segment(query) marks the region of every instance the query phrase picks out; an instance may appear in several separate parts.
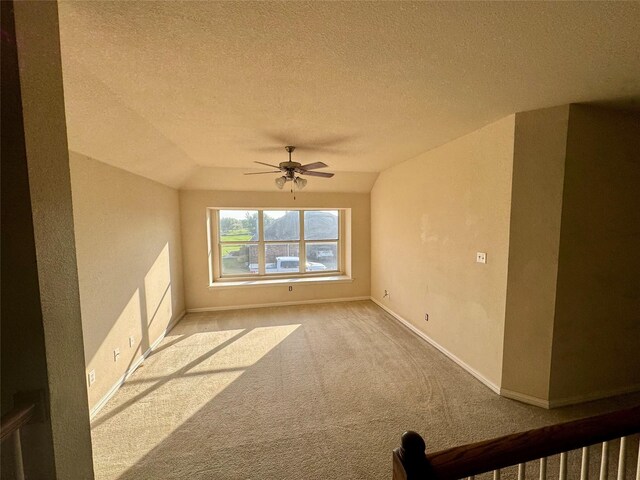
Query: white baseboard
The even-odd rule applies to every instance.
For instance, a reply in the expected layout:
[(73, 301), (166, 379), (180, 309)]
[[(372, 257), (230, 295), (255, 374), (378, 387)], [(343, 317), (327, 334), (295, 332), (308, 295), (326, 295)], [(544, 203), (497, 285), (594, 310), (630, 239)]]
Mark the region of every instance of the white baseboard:
[(550, 408), (560, 407), (607, 398), (631, 393), (640, 392), (640, 384), (636, 384), (629, 386), (615, 389), (603, 390), (576, 396), (550, 400)]
[(437, 349), (461, 367), (494, 392), (500, 395), (500, 387), (489, 380), (476, 370), (452, 353), (421, 331), (408, 321), (374, 298), (370, 297), (371, 300), (419, 337), (424, 340)]
[(500, 394), (505, 397), (533, 405), (548, 409), (561, 407), (583, 403), (617, 396), (631, 393), (640, 392), (640, 383), (634, 385), (616, 389), (603, 390), (581, 395), (556, 399), (543, 399), (518, 392), (502, 388)]
[(128, 379), (150, 354), (162, 341), (165, 337), (180, 320), (185, 316), (187, 312), (183, 311), (171, 321), (163, 332), (150, 346), (127, 370), (114, 384), (108, 391), (90, 410), (90, 419), (92, 420), (106, 404), (115, 394), (126, 380)]
[(525, 394), (502, 388), (500, 390), (500, 395), (510, 399), (518, 401), (543, 408), (547, 409), (551, 408), (550, 402), (547, 400)]
[(193, 313), (208, 312), (232, 310), (247, 309), (282, 306), (330, 303), (369, 300), (370, 296), (361, 296), (357, 297), (323, 299), (305, 300), (282, 302), (277, 302), (258, 304), (237, 305), (229, 306), (220, 306), (199, 308), (187, 309), (187, 313)]

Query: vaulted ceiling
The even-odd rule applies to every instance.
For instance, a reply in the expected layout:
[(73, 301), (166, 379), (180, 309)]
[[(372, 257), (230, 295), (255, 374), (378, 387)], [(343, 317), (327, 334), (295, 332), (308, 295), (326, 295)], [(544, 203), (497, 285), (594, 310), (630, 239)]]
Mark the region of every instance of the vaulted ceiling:
[(369, 191), (378, 172), (514, 112), (574, 102), (599, 102), (633, 108), (640, 106), (640, 2), (494, 2), (160, 2), (62, 1), (59, 6), (63, 68), (70, 150), (175, 187), (229, 189), (274, 188), (263, 176), (243, 177), (241, 173), (257, 167), (252, 161), (276, 163), (286, 160), (285, 144), (298, 146), (293, 158), (303, 162), (323, 161), (338, 173), (332, 180), (312, 179), (317, 188)]

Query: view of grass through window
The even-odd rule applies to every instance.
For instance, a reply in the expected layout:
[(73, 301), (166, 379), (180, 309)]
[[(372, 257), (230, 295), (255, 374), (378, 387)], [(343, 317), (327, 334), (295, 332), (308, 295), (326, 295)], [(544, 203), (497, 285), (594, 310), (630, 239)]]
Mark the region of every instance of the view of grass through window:
[(339, 270), (339, 210), (218, 210), (218, 231), (220, 270), (222, 276), (298, 274), (332, 272)]

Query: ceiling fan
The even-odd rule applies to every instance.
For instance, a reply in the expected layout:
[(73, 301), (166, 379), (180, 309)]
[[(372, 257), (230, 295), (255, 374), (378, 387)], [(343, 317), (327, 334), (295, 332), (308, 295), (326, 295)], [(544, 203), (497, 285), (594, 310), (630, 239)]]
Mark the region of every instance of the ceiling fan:
[(247, 175), (265, 174), (280, 173), (284, 174), (275, 179), (276, 186), (281, 190), (287, 182), (292, 181), (292, 188), (302, 189), (307, 185), (307, 180), (299, 176), (304, 175), (326, 178), (334, 177), (334, 173), (324, 172), (318, 172), (313, 170), (329, 167), (324, 162), (317, 162), (304, 165), (300, 163), (291, 161), (291, 155), (295, 148), (294, 146), (286, 146), (285, 149), (288, 153), (290, 159), (286, 162), (282, 162), (277, 166), (257, 161), (253, 162), (263, 165), (275, 168), (276, 170), (261, 172), (244, 173)]

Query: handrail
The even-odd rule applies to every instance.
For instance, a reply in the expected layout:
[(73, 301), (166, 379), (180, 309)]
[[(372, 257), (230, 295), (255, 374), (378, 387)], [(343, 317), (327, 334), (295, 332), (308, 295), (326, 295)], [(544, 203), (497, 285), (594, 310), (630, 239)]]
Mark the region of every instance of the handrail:
[(8, 438), (15, 432), (30, 421), (35, 416), (35, 405), (33, 403), (25, 405), (20, 405), (15, 407), (1, 418), (0, 423), (0, 442), (4, 442)]
[[(568, 451), (640, 432), (640, 405), (631, 408), (610, 413), (535, 429), (466, 445), (451, 448), (426, 455), (427, 468), (420, 467), (412, 472), (406, 472), (405, 477), (419, 479), (436, 478), (441, 480), (456, 479), (472, 476)], [(421, 465), (419, 460), (408, 458), (404, 449), (400, 448), (394, 451), (394, 472), (399, 467), (398, 462), (402, 463), (402, 459), (413, 465)], [(426, 462), (422, 456), (422, 466)]]

